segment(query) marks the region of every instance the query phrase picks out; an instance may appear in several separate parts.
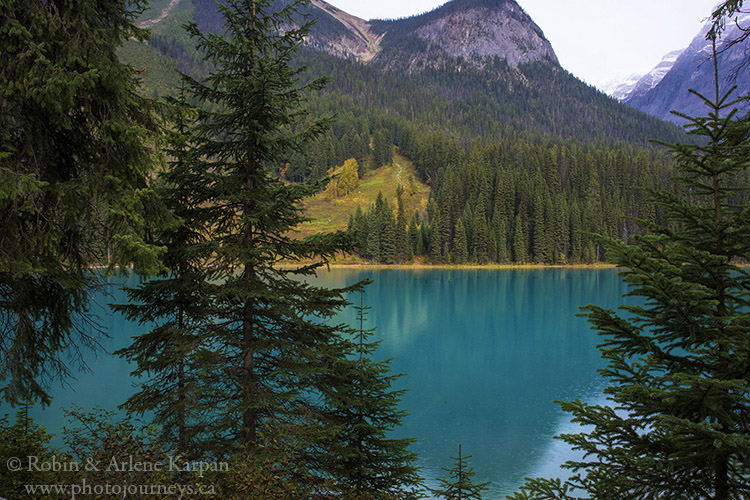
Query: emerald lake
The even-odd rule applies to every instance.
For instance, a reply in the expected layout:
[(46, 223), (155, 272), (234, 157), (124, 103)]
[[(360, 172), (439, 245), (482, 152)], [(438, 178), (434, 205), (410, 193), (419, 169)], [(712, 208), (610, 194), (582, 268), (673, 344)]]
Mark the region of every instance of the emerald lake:
[[(576, 455), (552, 436), (576, 429), (553, 401), (577, 398), (589, 401), (600, 401), (604, 383), (596, 370), (604, 365), (596, 346), (600, 339), (577, 314), (579, 306), (591, 303), (610, 308), (634, 301), (620, 297), (627, 290), (614, 269), (554, 269), (483, 270), (337, 269), (321, 273), (316, 282), (330, 286), (344, 286), (368, 277), (375, 282), (366, 289), (365, 302), (370, 308), (367, 327), (377, 327), (376, 338), (382, 341), (377, 358), (393, 358), (392, 371), (405, 374), (396, 386), (408, 389), (401, 406), (410, 413), (397, 435), (418, 438), (413, 448), (419, 453), (423, 476), (431, 486), (462, 443), (464, 454), (470, 454), (476, 480), (493, 482), (484, 499), (500, 499), (517, 488), (526, 476), (560, 475), (559, 464)], [(142, 329), (104, 308), (100, 321), (111, 337), (102, 341), (105, 352), (88, 357), (90, 372), (78, 374), (69, 387), (54, 386), (52, 407), (32, 412), (36, 420), (55, 434), (64, 423), (62, 409), (73, 404), (86, 408), (114, 409), (134, 391), (128, 363), (107, 353), (126, 345)], [(124, 301), (124, 293), (118, 290), (124, 280), (110, 279), (110, 296), (100, 296), (101, 304)], [(355, 310), (346, 310), (336, 320), (355, 324)], [(14, 412), (6, 405), (0, 407), (0, 415)], [(127, 283), (133, 287), (138, 279), (132, 276)]]

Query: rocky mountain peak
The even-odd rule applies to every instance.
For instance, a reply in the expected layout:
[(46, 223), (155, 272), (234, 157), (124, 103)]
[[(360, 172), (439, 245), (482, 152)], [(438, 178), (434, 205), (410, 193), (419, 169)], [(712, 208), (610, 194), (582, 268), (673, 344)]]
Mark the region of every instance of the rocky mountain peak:
[(482, 59), (498, 57), (507, 61), (510, 66), (541, 60), (547, 60), (557, 64), (557, 59), (553, 49), (541, 30), (515, 0), (453, 0), (429, 12), (418, 16), (392, 21), (373, 21), (373, 30), (383, 34), (386, 41), (403, 46), (414, 44), (404, 43), (410, 39), (419, 41), (452, 57), (460, 57), (479, 66)]
[(557, 62), (556, 56), (550, 44), (544, 36), (542, 31), (514, 0), (455, 0), (435, 11), (413, 34), (426, 41), (435, 44), (450, 54), (468, 59), (499, 56), (506, 59), (511, 66), (542, 59), (546, 59)]
[[(482, 59), (498, 57), (507, 61), (510, 66), (541, 60), (547, 60), (557, 64), (555, 53), (542, 31), (514, 0), (453, 0), (427, 13), (397, 20), (380, 20), (366, 21), (349, 14), (322, 0), (312, 0), (312, 12), (319, 21), (308, 38), (308, 45), (336, 56), (367, 62), (373, 60), (389, 66), (393, 57), (411, 66), (429, 66), (435, 56), (439, 59), (445, 56), (455, 58), (460, 57), (474, 65), (482, 65)], [(412, 64), (415, 59), (421, 59), (421, 64)], [(383, 53), (384, 46), (391, 49)]]
[[(694, 90), (706, 96), (714, 96), (714, 68), (712, 60), (712, 43), (705, 38), (711, 25), (710, 19), (694, 38), (689, 46), (676, 57), (668, 57), (664, 59), (674, 59), (659, 80), (653, 85), (644, 85), (643, 92), (636, 88), (622, 101), (629, 105), (659, 118), (682, 124), (684, 119), (671, 113), (672, 109), (691, 116), (700, 116), (706, 113), (706, 109), (701, 99), (688, 90)], [(750, 27), (750, 13), (742, 13), (726, 23), (728, 27), (717, 44), (717, 62), (720, 73), (720, 92), (724, 93), (736, 85), (739, 90), (733, 97), (737, 97), (750, 87), (750, 77), (746, 71), (735, 72), (748, 58), (750, 51), (750, 38), (736, 44), (728, 43), (742, 36), (744, 28)], [(739, 103), (738, 107), (743, 113), (749, 110), (747, 103)]]

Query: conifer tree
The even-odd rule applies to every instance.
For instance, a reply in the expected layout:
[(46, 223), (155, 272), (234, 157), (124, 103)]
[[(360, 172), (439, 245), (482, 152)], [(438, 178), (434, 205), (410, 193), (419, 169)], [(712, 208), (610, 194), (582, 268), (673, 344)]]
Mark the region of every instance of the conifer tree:
[(489, 253), (489, 238), (484, 204), (480, 201), (475, 212), (474, 221), (474, 250), (476, 253), (477, 262), (483, 264), (488, 261)]
[(155, 104), (137, 94), (138, 81), (133, 68), (121, 62), (116, 51), (129, 38), (143, 39), (146, 33), (134, 26), (135, 15), (140, 3), (117, 0), (45, 1), (3, 0), (0, 4), (0, 53), (3, 59), (0, 80), (0, 260), (0, 397), (13, 403), (36, 398), (49, 405), (48, 383), (72, 376), (64, 350), (75, 360), (79, 348), (96, 348), (98, 331), (89, 309), (89, 297), (97, 276), (89, 271), (92, 265), (106, 265), (110, 271), (133, 263), (138, 271), (146, 274), (158, 271), (160, 249), (144, 242), (144, 233), (160, 219), (144, 215), (159, 206), (148, 187), (148, 175), (154, 164), (151, 146), (157, 142), (158, 123), (154, 118)]
[(390, 437), (389, 433), (400, 426), (406, 412), (398, 407), (405, 390), (394, 390), (391, 386), (401, 376), (392, 374), (390, 370), (390, 360), (375, 362), (372, 358), (380, 343), (369, 340), (375, 329), (365, 329), (368, 308), (364, 304), (364, 294), (360, 291), (360, 304), (356, 306), (358, 329), (351, 331), (353, 339), (345, 341), (350, 355), (348, 359), (332, 361), (335, 368), (330, 373), (328, 383), (329, 390), (324, 392), (330, 412), (329, 417), (338, 430), (325, 445), (328, 458), (325, 470), (335, 480), (337, 495), (346, 500), (368, 500), (415, 499), (421, 497), (419, 493), (421, 482), (415, 462), (418, 455), (408, 449), (415, 439)]
[(459, 218), (456, 225), (455, 232), (455, 245), (453, 253), (453, 262), (460, 264), (466, 263), (468, 256), (468, 250), (466, 232), (461, 218)]
[(441, 226), (443, 225), (440, 211), (436, 207), (432, 211), (429, 228), (430, 230), (430, 237), (429, 250), (430, 258), (434, 264), (441, 262), (443, 257), (441, 237), (440, 236)]
[(409, 252), (407, 234), (407, 222), (403, 200), (403, 189), (399, 184), (397, 191), (397, 213), (395, 231), (396, 260), (402, 262), (408, 259)]
[(376, 131), (373, 137), (373, 159), (374, 167), (377, 168), (392, 163), (393, 159), (393, 147), (387, 131), (381, 128)]
[(516, 214), (513, 232), (513, 257), (515, 262), (522, 263), (526, 261), (527, 255), (527, 241), (524, 221), (521, 213)]
[(380, 261), (387, 264), (391, 264), (396, 261), (397, 249), (397, 231), (395, 221), (390, 206), (386, 203), (380, 214), (382, 231), (380, 245)]
[[(8, 421), (8, 415), (0, 419), (0, 460), (4, 465), (19, 457), (24, 457), (24, 461), (29, 457), (35, 457), (41, 463), (50, 463), (56, 452), (49, 446), (52, 436), (42, 427), (35, 423), (28, 413), (31, 404), (27, 401), (21, 404), (13, 424)], [(52, 484), (55, 477), (54, 473), (41, 467), (22, 467), (18, 470), (4, 471), (0, 478), (0, 491), (3, 495), (13, 498), (31, 498), (26, 488), (30, 484)]]
[(208, 405), (206, 398), (215, 380), (216, 367), (211, 355), (211, 320), (215, 312), (212, 297), (215, 288), (208, 280), (205, 264), (211, 257), (211, 244), (207, 239), (211, 221), (206, 219), (208, 213), (197, 201), (195, 181), (208, 166), (196, 154), (189, 131), (189, 124), (194, 118), (194, 112), (181, 101), (175, 104), (174, 130), (170, 134), (168, 153), (172, 159), (167, 170), (160, 175), (157, 193), (175, 219), (156, 234), (156, 242), (167, 249), (163, 261), (168, 270), (135, 288), (127, 289), (129, 303), (114, 305), (114, 309), (124, 313), (127, 318), (143, 325), (156, 325), (152, 330), (136, 337), (130, 346), (116, 353), (137, 364), (133, 374), (140, 379), (140, 390), (123, 405), (130, 413), (153, 413), (153, 421), (162, 429), (164, 441), (185, 456), (198, 458), (211, 448), (210, 424), (212, 417), (205, 409)]
[[(188, 78), (190, 93), (200, 106), (196, 131), (197, 155), (210, 160), (210, 167), (195, 174), (196, 201), (204, 207), (211, 231), (212, 257), (206, 264), (211, 281), (217, 285), (213, 296), (216, 309), (212, 343), (225, 379), (212, 393), (211, 409), (221, 417), (214, 422), (216, 451), (232, 452), (241, 449), (252, 451), (262, 444), (260, 428), (294, 426), (298, 435), (312, 436), (316, 412), (320, 411), (313, 398), (324, 367), (321, 359), (338, 357), (335, 328), (324, 321), (346, 303), (342, 289), (325, 289), (294, 278), (310, 275), (338, 250), (350, 249), (345, 233), (316, 235), (296, 241), (290, 231), (306, 219), (301, 215), (300, 200), (317, 192), (321, 186), (284, 183), (274, 175), (274, 165), (283, 164), (287, 156), (323, 131), (323, 121), (305, 119), (304, 103), (308, 92), (322, 88), (321, 79), (303, 85), (300, 81), (304, 68), (292, 68), (291, 59), (309, 31), (309, 22), (298, 26), (299, 10), (310, 2), (298, 0), (280, 5), (271, 0), (228, 0), (218, 6), (224, 25), (223, 36), (202, 33), (196, 24), (189, 24), (187, 30), (214, 71), (201, 81)], [(319, 260), (317, 264), (281, 269), (275, 265), (280, 259), (292, 262), (310, 258)]]
[(493, 217), (492, 230), (491, 237), (497, 240), (496, 249), (496, 262), (503, 263), (507, 261), (509, 257), (507, 245), (507, 227), (506, 220), (500, 216), (500, 215), (497, 211)]
[(628, 295), (646, 299), (643, 305), (621, 306), (622, 314), (590, 305), (584, 314), (603, 339), (602, 352), (609, 365), (601, 372), (612, 383), (606, 390), (608, 405), (590, 405), (577, 400), (561, 404), (572, 415), (574, 422), (589, 426), (591, 430), (561, 437), (584, 454), (584, 459), (566, 464), (574, 473), (569, 481), (533, 479), (513, 498), (558, 499), (587, 498), (649, 499), (680, 498), (723, 500), (747, 498), (750, 493), (750, 320), (750, 272), (737, 264), (750, 256), (750, 206), (737, 195), (748, 190), (748, 185), (735, 186), (750, 167), (749, 123), (737, 120), (730, 94), (720, 95), (718, 69), (715, 65), (715, 97), (700, 96), (710, 111), (706, 117), (688, 118), (690, 133), (699, 138), (693, 144), (671, 146), (684, 195), (652, 190), (649, 199), (664, 212), (664, 224), (654, 224), (647, 234), (633, 238), (637, 243), (632, 246), (608, 239), (609, 251), (624, 270), (620, 273), (630, 288)]
[(444, 471), (448, 473), (448, 477), (443, 477), (438, 480), (441, 486), (440, 488), (430, 490), (433, 494), (438, 496), (447, 500), (482, 500), (481, 492), (488, 488), (489, 482), (474, 484), (472, 479), (475, 474), (472, 468), (467, 466), (467, 461), (471, 456), (463, 456), (461, 443), (459, 446), (458, 457), (450, 457), (456, 462), (453, 468), (443, 468)]

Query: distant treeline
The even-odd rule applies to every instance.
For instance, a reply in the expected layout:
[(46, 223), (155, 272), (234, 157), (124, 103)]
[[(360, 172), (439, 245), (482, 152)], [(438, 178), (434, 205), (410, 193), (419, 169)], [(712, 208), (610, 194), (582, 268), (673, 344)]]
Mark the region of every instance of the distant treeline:
[(356, 236), (360, 256), (384, 263), (402, 262), (416, 256), (427, 256), (431, 261), (445, 263), (538, 262), (553, 263), (602, 261), (607, 257), (597, 241), (596, 233), (626, 240), (632, 235), (644, 231), (638, 220), (655, 223), (660, 219), (654, 207), (646, 203), (644, 189), (668, 186), (671, 169), (667, 155), (655, 150), (623, 145), (588, 145), (545, 143), (530, 144), (524, 140), (510, 140), (487, 146), (477, 142), (465, 150), (455, 141), (435, 133), (412, 137), (403, 151), (413, 159), (421, 176), (433, 186), (433, 193), (426, 213), (401, 214), (401, 204), (381, 200), (351, 216), (350, 227)]

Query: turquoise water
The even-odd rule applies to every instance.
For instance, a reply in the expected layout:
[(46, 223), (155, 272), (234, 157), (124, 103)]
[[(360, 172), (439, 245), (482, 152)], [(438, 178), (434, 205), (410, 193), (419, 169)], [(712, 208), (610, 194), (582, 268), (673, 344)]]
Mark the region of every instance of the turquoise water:
[[(432, 485), (462, 444), (479, 481), (493, 481), (485, 499), (501, 498), (515, 489), (528, 476), (559, 474), (559, 464), (575, 455), (552, 436), (575, 429), (553, 401), (576, 398), (591, 401), (600, 400), (603, 384), (595, 369), (604, 366), (597, 349), (598, 339), (584, 319), (574, 317), (580, 305), (590, 303), (613, 308), (621, 303), (625, 288), (614, 270), (334, 270), (321, 274), (317, 282), (332, 286), (350, 284), (367, 277), (375, 281), (365, 293), (365, 304), (371, 307), (368, 326), (377, 326), (376, 338), (383, 340), (377, 357), (393, 357), (393, 371), (406, 374), (398, 383), (399, 388), (409, 388), (402, 405), (410, 413), (398, 435), (418, 438), (416, 446), (427, 482)], [(55, 433), (63, 425), (62, 408), (75, 404), (89, 409), (96, 405), (113, 410), (135, 390), (128, 377), (131, 367), (122, 360), (105, 353), (89, 360), (90, 372), (79, 375), (69, 388), (54, 387), (54, 403), (49, 409), (33, 411), (34, 418)], [(102, 342), (107, 353), (125, 345), (141, 330), (118, 315), (110, 314), (102, 320), (111, 337)], [(112, 280), (112, 295), (99, 302), (117, 302), (125, 299)], [(339, 319), (354, 323), (355, 311), (345, 311)]]

